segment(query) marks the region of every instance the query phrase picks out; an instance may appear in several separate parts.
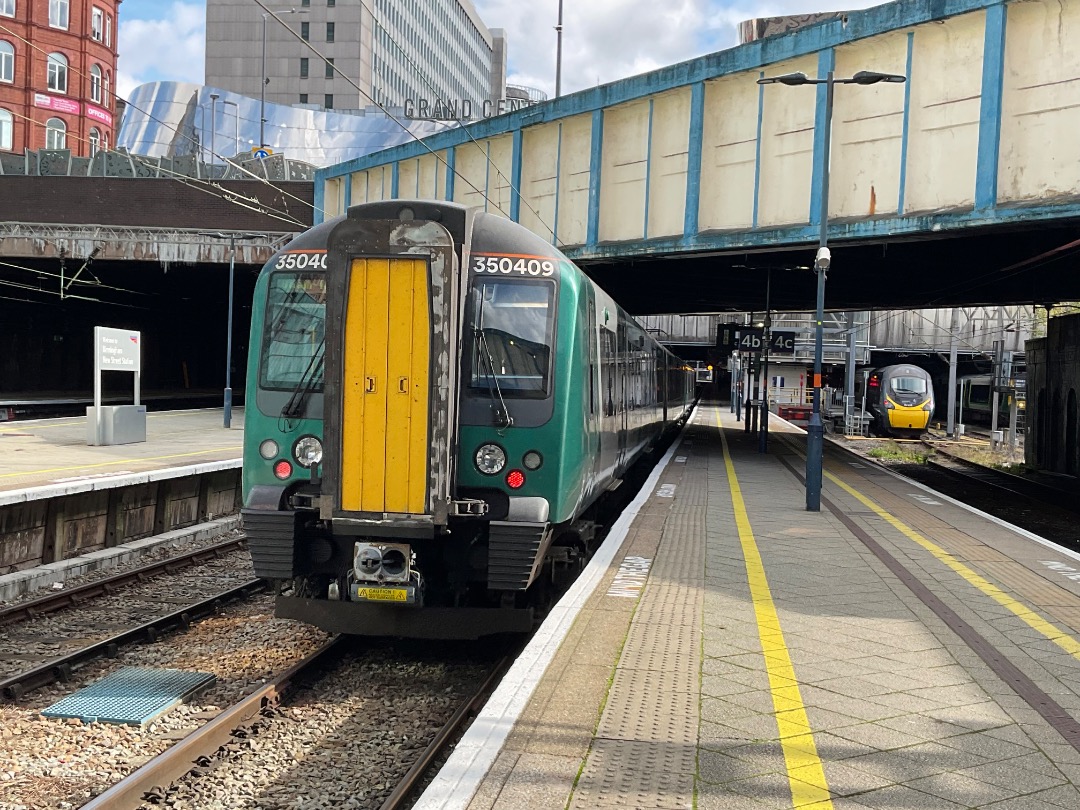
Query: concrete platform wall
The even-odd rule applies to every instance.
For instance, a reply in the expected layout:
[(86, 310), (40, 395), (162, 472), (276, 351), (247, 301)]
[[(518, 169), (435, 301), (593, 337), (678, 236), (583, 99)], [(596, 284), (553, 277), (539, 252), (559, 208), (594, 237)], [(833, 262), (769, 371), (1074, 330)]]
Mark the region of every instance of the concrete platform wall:
[(240, 468), (235, 468), (182, 477), (56, 496), (0, 505), (0, 574), (66, 559), (238, 512), (240, 501)]

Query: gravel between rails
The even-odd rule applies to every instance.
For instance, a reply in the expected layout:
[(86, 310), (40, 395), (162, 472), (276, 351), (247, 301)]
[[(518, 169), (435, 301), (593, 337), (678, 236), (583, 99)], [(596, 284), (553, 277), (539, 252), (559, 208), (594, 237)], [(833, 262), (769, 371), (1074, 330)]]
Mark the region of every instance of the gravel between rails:
[(0, 633), (0, 677), (9, 676), (172, 612), (249, 581), (253, 576), (249, 551), (242, 549), (171, 574), (161, 574), (145, 581), (122, 586), (113, 593), (92, 598), (81, 604), (9, 624)]
[(251, 729), (252, 733), (232, 744), (215, 763), (178, 781), (157, 804), (144, 804), (145, 809), (166, 807), (178, 810), (205, 810), (209, 808), (258, 808), (262, 810), (306, 810), (310, 808), (379, 808), (437, 732), (484, 679), (497, 655), (493, 645), (444, 646), (431, 644), (421, 653), (418, 646), (382, 644), (362, 649), (358, 641), (337, 667), (309, 685)]
[[(273, 596), (261, 595), (241, 604), (229, 605), (219, 614), (195, 623), (188, 632), (169, 634), (157, 643), (124, 648), (117, 659), (98, 660), (79, 669), (69, 684), (54, 684), (33, 692), (19, 705), (0, 705), (0, 810), (37, 810), (78, 807), (157, 754), (278, 672), (312, 652), (329, 637), (321, 630), (294, 622), (273, 618)], [(172, 668), (215, 673), (218, 683), (144, 728), (48, 719), (38, 713), (59, 699), (124, 666)]]
[[(101, 569), (64, 580), (63, 586), (69, 588), (97, 581), (153, 563), (202, 548), (212, 546), (243, 535), (242, 529), (234, 529), (214, 536), (198, 539), (175, 540), (155, 547), (141, 554), (135, 559), (121, 565)], [(0, 600), (0, 607), (15, 605), (39, 598), (56, 586), (43, 586), (8, 600)]]

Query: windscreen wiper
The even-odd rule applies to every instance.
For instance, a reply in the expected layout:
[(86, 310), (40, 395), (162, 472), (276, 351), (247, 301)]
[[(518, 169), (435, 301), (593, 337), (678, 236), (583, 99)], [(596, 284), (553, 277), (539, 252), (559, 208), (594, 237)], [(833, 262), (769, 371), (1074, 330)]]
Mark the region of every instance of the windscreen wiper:
[(303, 408), (307, 398), (314, 389), (317, 380), (321, 380), (324, 363), (324, 357), (325, 337), (317, 346), (308, 365), (288, 400), (282, 409), (281, 416), (288, 420), (299, 418), (303, 415)]
[(501, 427), (510, 427), (513, 423), (513, 419), (510, 415), (500, 388), (494, 366), (494, 360), (487, 342), (485, 330), (480, 327), (474, 329), (477, 347), (482, 350), (483, 357), (487, 362), (489, 372), (488, 381), (489, 395), (492, 395), (492, 405), (496, 394), (498, 398), (499, 407), (494, 408), (497, 422), (502, 422)]

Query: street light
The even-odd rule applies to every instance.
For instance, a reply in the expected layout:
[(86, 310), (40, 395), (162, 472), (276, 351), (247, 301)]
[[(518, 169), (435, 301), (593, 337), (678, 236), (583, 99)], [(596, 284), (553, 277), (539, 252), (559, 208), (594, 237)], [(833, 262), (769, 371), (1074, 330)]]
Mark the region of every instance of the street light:
[(262, 238), (256, 234), (209, 232), (200, 232), (196, 235), (229, 240), (230, 254), (228, 294), (226, 355), (226, 370), (223, 403), (224, 414), (223, 421), (223, 426), (227, 429), (231, 428), (232, 402), (231, 372), (232, 350), (233, 316), (235, 251), (235, 244), (238, 239), (243, 240)]
[(270, 11), (262, 11), (262, 42), (261, 73), (259, 128), (259, 142), (260, 148), (265, 146), (264, 130), (265, 118), (265, 88), (269, 81), (266, 72), (266, 53), (267, 19), (272, 16), (279, 20), (280, 15), (307, 13), (307, 9), (300, 9), (293, 8), (275, 13)]
[(215, 93), (211, 93), (210, 95), (212, 102), (211, 127), (210, 136), (210, 161), (211, 176), (213, 173), (213, 167), (216, 155), (216, 104), (221, 95)]
[(239, 151), (239, 111), (238, 104), (235, 102), (227, 100), (222, 101), (223, 109), (226, 105), (230, 105), (234, 107), (234, 157)]
[(822, 151), (819, 246), (815, 262), (817, 281), (815, 345), (812, 412), (807, 429), (806, 488), (806, 507), (808, 511), (820, 511), (824, 427), (821, 418), (821, 381), (825, 278), (831, 263), (831, 254), (827, 245), (831, 128), (835, 84), (872, 85), (880, 82), (901, 83), (906, 81), (906, 76), (868, 71), (859, 71), (849, 78), (836, 79), (831, 69), (825, 78), (809, 78), (802, 72), (758, 79), (758, 84), (782, 84), (790, 86), (826, 84), (826, 105), (823, 126), (824, 147)]
[(561, 78), (562, 56), (563, 13), (563, 0), (559, 0), (558, 7), (558, 16), (556, 28), (557, 36), (556, 70), (555, 87), (555, 97), (558, 98), (561, 94)]

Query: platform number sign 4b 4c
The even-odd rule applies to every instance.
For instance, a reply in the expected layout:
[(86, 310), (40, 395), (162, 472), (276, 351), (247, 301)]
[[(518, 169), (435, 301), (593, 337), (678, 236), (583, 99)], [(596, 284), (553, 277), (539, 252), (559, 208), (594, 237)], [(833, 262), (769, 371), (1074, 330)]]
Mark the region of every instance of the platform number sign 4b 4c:
[[(743, 352), (761, 353), (764, 343), (764, 336), (762, 328), (748, 327), (742, 327), (732, 333), (730, 337), (731, 345), (724, 347)], [(770, 330), (769, 337), (769, 352), (779, 354), (783, 353), (790, 354), (794, 352), (796, 332), (792, 330)], [(721, 339), (725, 337), (722, 330)]]

